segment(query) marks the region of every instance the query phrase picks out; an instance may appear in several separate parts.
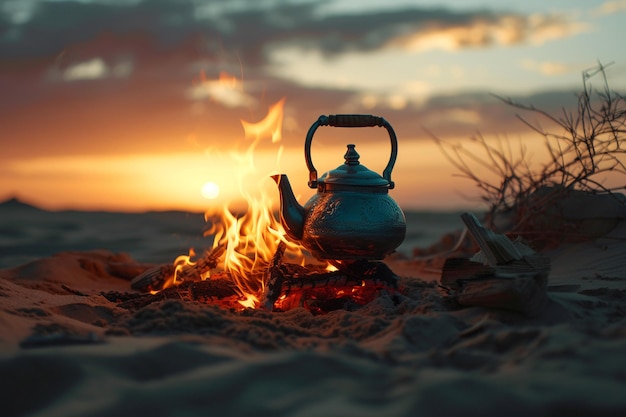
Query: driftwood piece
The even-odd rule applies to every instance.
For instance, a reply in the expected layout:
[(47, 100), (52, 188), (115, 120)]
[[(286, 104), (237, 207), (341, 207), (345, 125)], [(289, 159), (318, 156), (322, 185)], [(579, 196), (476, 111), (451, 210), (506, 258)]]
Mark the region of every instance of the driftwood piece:
[(219, 259), (225, 250), (225, 246), (218, 246), (211, 251), (207, 253), (195, 263), (191, 264), (185, 264), (177, 266), (173, 264), (162, 264), (149, 269), (134, 278), (131, 282), (131, 288), (142, 292), (159, 291), (163, 289), (166, 285), (176, 277), (176, 280), (185, 281), (200, 281), (203, 274), (217, 266)]
[(512, 242), (506, 235), (498, 234), (484, 228), (473, 214), (467, 212), (461, 216), (471, 235), (482, 250), (471, 259), (447, 258), (442, 270), (441, 284), (461, 306), (478, 306), (511, 310), (533, 317), (540, 314), (547, 300), (547, 283), (550, 266), (549, 259), (535, 252), (519, 240)]
[(465, 306), (478, 306), (516, 311), (531, 317), (539, 315), (547, 301), (547, 288), (548, 268), (543, 270), (530, 268), (525, 265), (516, 266), (508, 265), (502, 268), (486, 266), (467, 259), (451, 258), (445, 262), (442, 274), (441, 285), (448, 290), (459, 304)]
[(475, 243), (481, 248), (481, 251), (491, 266), (507, 263), (513, 261), (517, 261), (522, 259), (522, 255), (516, 246), (510, 240), (506, 235), (496, 233), (483, 227), (481, 223), (473, 213), (463, 213), (461, 217)]

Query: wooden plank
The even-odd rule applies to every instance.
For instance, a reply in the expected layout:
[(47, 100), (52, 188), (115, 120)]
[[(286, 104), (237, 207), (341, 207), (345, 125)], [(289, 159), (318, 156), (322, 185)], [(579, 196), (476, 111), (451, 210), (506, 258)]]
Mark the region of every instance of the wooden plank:
[(540, 314), (547, 300), (547, 284), (550, 267), (550, 259), (537, 253), (520, 241), (513, 242), (505, 235), (496, 233), (483, 227), (473, 213), (463, 213), (462, 218), (470, 234), (482, 250), (471, 259), (455, 258), (447, 259), (442, 270), (441, 284), (461, 306), (478, 306), (516, 311), (529, 316), (535, 316)]

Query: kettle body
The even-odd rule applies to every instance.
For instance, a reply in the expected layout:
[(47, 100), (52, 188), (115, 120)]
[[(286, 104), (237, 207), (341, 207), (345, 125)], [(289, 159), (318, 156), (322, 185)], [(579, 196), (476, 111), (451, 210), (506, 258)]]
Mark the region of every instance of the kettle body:
[(403, 242), (406, 232), (406, 223), (404, 213), (387, 192), (363, 192), (346, 190), (330, 192), (318, 192), (304, 205), (305, 215), (301, 244), (319, 259), (346, 260), (381, 260), (391, 253)]

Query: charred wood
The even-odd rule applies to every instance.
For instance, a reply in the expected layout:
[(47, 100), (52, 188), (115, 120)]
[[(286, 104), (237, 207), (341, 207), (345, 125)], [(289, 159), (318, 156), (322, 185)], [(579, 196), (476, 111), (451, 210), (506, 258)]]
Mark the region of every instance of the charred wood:
[(262, 307), (268, 310), (272, 309), (275, 301), (279, 297), (282, 290), (282, 286), (285, 279), (285, 273), (281, 267), (281, 260), (286, 249), (286, 244), (281, 241), (277, 247), (276, 251), (273, 256), (271, 261), (265, 272), (266, 276), (265, 279), (266, 285), (264, 293), (260, 301)]
[(225, 246), (218, 246), (194, 263), (180, 265), (168, 264), (164, 264), (153, 267), (136, 276), (131, 282), (131, 288), (142, 292), (159, 291), (165, 288), (169, 282), (178, 281), (200, 281), (203, 274), (216, 267), (219, 262), (219, 259), (225, 250)]
[(193, 282), (190, 286), (190, 295), (193, 300), (206, 303), (230, 297), (238, 297), (239, 294), (235, 285), (231, 279), (227, 277), (223, 278), (211, 279), (197, 282)]
[[(363, 300), (366, 293), (368, 300), (370, 295), (384, 289), (395, 291), (397, 289), (398, 277), (383, 262), (371, 262), (363, 261), (347, 265), (342, 270), (330, 271), (313, 266), (306, 267), (290, 264), (273, 265), (268, 268), (269, 278), (262, 304), (267, 310), (285, 310), (303, 302), (308, 298), (317, 300), (313, 303), (318, 305), (326, 303), (325, 307), (319, 309), (327, 311), (334, 308), (327, 308), (339, 305), (343, 305), (344, 301), (351, 300), (357, 302)], [(284, 303), (279, 300), (284, 300), (290, 297), (293, 298)], [(361, 290), (356, 292), (357, 287)]]

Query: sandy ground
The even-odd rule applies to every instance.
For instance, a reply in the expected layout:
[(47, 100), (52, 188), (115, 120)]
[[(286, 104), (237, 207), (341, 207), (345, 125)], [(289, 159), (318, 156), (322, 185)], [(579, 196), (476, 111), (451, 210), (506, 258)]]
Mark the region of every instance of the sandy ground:
[(362, 308), (337, 310), (317, 316), (300, 307), (283, 313), (249, 309), (237, 311), (181, 300), (165, 300), (135, 309), (126, 309), (102, 296), (103, 291), (130, 291), (128, 278), (116, 273), (115, 265), (135, 261), (128, 255), (103, 250), (67, 251), (0, 271), (0, 404), (2, 416), (203, 416), (207, 415), (266, 416), (445, 416), (449, 415), (478, 416), (626, 416), (626, 222), (622, 221), (602, 238), (560, 246), (546, 253), (553, 262), (548, 284), (549, 301), (539, 316), (530, 318), (511, 311), (455, 305), (437, 285), (437, 273), (418, 269), (414, 261), (399, 258), (388, 264), (401, 276), (399, 294), (384, 293)]

